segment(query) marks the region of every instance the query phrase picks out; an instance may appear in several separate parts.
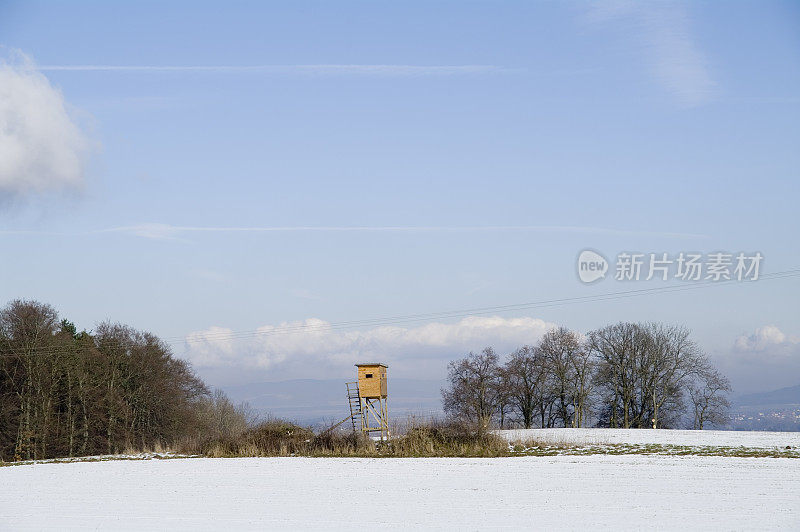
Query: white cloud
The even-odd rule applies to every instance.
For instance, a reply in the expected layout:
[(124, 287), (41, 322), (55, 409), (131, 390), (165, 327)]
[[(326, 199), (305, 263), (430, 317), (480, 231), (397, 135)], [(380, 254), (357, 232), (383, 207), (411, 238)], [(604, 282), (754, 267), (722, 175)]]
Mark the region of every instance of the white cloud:
[(250, 370), (268, 370), (277, 378), (321, 376), (328, 372), (339, 373), (349, 371), (353, 363), (364, 361), (381, 361), (393, 365), (397, 361), (396, 373), (409, 376), (429, 367), (433, 361), (437, 367), (443, 367), (444, 362), (491, 345), (500, 353), (512, 350), (522, 345), (536, 342), (547, 330), (556, 325), (536, 318), (468, 317), (454, 323), (430, 323), (413, 327), (382, 326), (360, 331), (342, 330), (327, 322), (315, 318), (260, 327), (255, 335), (239, 337), (230, 329), (214, 327), (187, 335), (185, 357), (199, 368), (238, 367), (246, 374)]
[(67, 188), (78, 188), (83, 185), (85, 160), (89, 147), (89, 142), (69, 114), (63, 96), (34, 65), (26, 56), (18, 52), (13, 62), (0, 61), (0, 191), (9, 194), (27, 194)]
[(590, 19), (596, 22), (606, 22), (612, 20), (617, 23), (632, 22), (632, 29), (650, 67), (653, 77), (682, 104), (690, 106), (699, 105), (706, 102), (712, 97), (715, 85), (709, 70), (705, 56), (696, 43), (690, 31), (691, 22), (684, 6), (675, 3), (661, 2), (648, 3), (644, 2), (620, 1), (594, 4), (590, 14)]
[(747, 335), (742, 335), (736, 338), (734, 345), (737, 351), (749, 353), (762, 353), (767, 352), (790, 351), (795, 347), (800, 345), (800, 338), (792, 337), (788, 336), (784, 333), (775, 325), (766, 325), (755, 330), (753, 334)]
[[(390, 364), (392, 376), (421, 379), (439, 379), (444, 377), (447, 362), (488, 346), (493, 346), (498, 353), (505, 354), (523, 345), (536, 343), (544, 333), (557, 324), (530, 317), (514, 318), (472, 316), (453, 323), (436, 322), (417, 325), (382, 326), (358, 330), (346, 329), (316, 318), (260, 327), (256, 333), (237, 333), (230, 329), (216, 326), (190, 334), (185, 339), (184, 357), (212, 382), (222, 376), (230, 383), (236, 383), (304, 378), (343, 378), (351, 374), (352, 364), (357, 362), (376, 361)], [(713, 357), (719, 368), (732, 379), (736, 393), (766, 391), (800, 383), (800, 338), (785, 333), (773, 325), (766, 325), (749, 334), (735, 338), (730, 349)]]
[(734, 391), (738, 393), (763, 392), (800, 384), (800, 338), (787, 334), (774, 325), (766, 325), (755, 329), (752, 333), (741, 335), (735, 338), (731, 349), (724, 353), (720, 353), (715, 359), (722, 371), (731, 378), (734, 385)]

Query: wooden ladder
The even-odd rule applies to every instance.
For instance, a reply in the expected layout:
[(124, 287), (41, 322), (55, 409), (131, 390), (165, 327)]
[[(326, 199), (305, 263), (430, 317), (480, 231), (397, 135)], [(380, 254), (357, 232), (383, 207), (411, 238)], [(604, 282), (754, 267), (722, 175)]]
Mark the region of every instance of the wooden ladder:
[(361, 399), (357, 382), (346, 383), (348, 401), (351, 415), (350, 419), (352, 423), (353, 433), (358, 434), (357, 423), (357, 419), (359, 427), (363, 429), (363, 414), (361, 404)]

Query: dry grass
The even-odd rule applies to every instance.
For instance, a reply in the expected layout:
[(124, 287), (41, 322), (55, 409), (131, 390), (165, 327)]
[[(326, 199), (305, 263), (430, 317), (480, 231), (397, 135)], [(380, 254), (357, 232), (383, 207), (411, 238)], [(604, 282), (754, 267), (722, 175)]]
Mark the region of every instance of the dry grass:
[(185, 452), (194, 452), (211, 457), (280, 456), (352, 456), (367, 453), (374, 447), (367, 438), (358, 438), (352, 435), (330, 432), (324, 432), (317, 435), (311, 430), (291, 422), (279, 419), (269, 419), (237, 435), (212, 438), (202, 442), (197, 447), (181, 449)]
[(198, 449), (180, 449), (181, 452), (212, 457), (293, 456), (324, 457), (478, 457), (581, 455), (607, 454), (612, 455), (635, 454), (685, 456), (771, 457), (800, 458), (800, 450), (795, 448), (783, 449), (712, 446), (690, 446), (651, 444), (621, 444), (599, 443), (590, 445), (537, 441), (533, 440), (509, 443), (499, 436), (463, 423), (409, 418), (402, 427), (403, 434), (395, 435), (387, 442), (375, 442), (361, 435), (327, 430), (316, 434), (309, 429), (287, 421), (276, 419), (269, 420), (235, 437), (209, 439)]
[(199, 457), (271, 457), (296, 456), (319, 457), (472, 457), (627, 455), (709, 456), (767, 458), (800, 458), (800, 451), (797, 447), (775, 448), (758, 448), (715, 446), (689, 446), (654, 444), (574, 444), (531, 440), (509, 443), (494, 434), (479, 431), (467, 425), (445, 422), (414, 423), (407, 426), (404, 434), (394, 437), (388, 442), (375, 442), (359, 435), (328, 431), (315, 435), (311, 430), (283, 420), (271, 420), (260, 424), (237, 437), (210, 438), (201, 445), (201, 451), (184, 448), (171, 451), (161, 449), (145, 451), (131, 449), (124, 455), (110, 455), (55, 459), (40, 461), (0, 462), (0, 467), (38, 463), (67, 463), (81, 461), (138, 460)]
[(327, 430), (315, 434), (309, 429), (284, 420), (270, 419), (237, 436), (211, 438), (202, 442), (196, 442), (179, 450), (185, 453), (216, 457), (285, 456), (336, 457), (431, 457), (435, 456), (472, 457), (506, 456), (509, 452), (509, 446), (502, 438), (485, 431), (480, 431), (464, 424), (447, 422), (414, 422), (406, 427), (405, 434), (393, 437), (389, 442), (375, 442), (360, 434)]

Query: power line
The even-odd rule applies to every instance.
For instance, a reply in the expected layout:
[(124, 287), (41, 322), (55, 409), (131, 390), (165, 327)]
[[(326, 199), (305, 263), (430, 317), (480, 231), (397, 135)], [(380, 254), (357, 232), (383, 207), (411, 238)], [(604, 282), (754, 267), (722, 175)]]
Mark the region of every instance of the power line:
[[(265, 335), (311, 330), (343, 329), (370, 325), (376, 326), (469, 316), (548, 307), (588, 302), (615, 300), (659, 293), (679, 292), (714, 286), (721, 286), (742, 283), (734, 280), (709, 281), (680, 286), (659, 287), (555, 299), (509, 305), (471, 308), (423, 314), (417, 314), (330, 323), (322, 325), (310, 325), (304, 324), (283, 326), (264, 331), (255, 330), (234, 332), (207, 333), (201, 336), (205, 339), (237, 339)], [(760, 280), (772, 280), (800, 276), (800, 269), (796, 269), (762, 275)], [(164, 337), (185, 339), (184, 335), (180, 337)]]
[[(682, 292), (715, 286), (748, 285), (754, 283), (750, 281), (745, 283), (733, 279), (721, 281), (705, 281), (684, 285), (655, 287), (582, 296), (562, 298), (499, 306), (481, 307), (429, 313), (394, 316), (319, 324), (305, 324), (281, 326), (266, 330), (255, 330), (232, 332), (200, 334), (198, 342), (213, 340), (219, 341), (236, 340), (285, 334), (324, 331), (336, 331), (368, 326), (374, 327), (415, 323), (435, 320), (541, 308), (549, 308), (580, 303), (613, 301), (655, 294)], [(49, 354), (64, 352), (63, 348), (55, 348), (48, 345), (20, 351), (6, 352), (1, 356), (10, 356), (14, 354)], [(764, 274), (758, 280), (776, 280), (796, 277), (800, 276), (800, 268)], [(161, 342), (166, 345), (176, 346), (186, 343), (189, 335), (160, 338)]]

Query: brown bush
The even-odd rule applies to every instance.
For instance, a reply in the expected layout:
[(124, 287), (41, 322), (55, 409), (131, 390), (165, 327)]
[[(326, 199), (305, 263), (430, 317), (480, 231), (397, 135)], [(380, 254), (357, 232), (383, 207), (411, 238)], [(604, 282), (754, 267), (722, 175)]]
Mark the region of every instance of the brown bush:
[(374, 454), (376, 448), (373, 442), (362, 434), (355, 434), (351, 432), (344, 433), (327, 430), (322, 432), (311, 440), (309, 448), (309, 454), (316, 456), (359, 456), (363, 455)]
[(425, 423), (418, 423), (410, 425), (402, 436), (393, 439), (387, 444), (392, 454), (398, 456), (500, 456), (508, 453), (508, 444), (501, 438), (474, 425), (456, 421), (433, 421)]
[(227, 435), (209, 438), (200, 445), (200, 453), (209, 456), (220, 457), (243, 456), (285, 456), (295, 454), (306, 454), (309, 444), (314, 435), (312, 431), (308, 429), (287, 421), (278, 419), (270, 419), (236, 435)]

